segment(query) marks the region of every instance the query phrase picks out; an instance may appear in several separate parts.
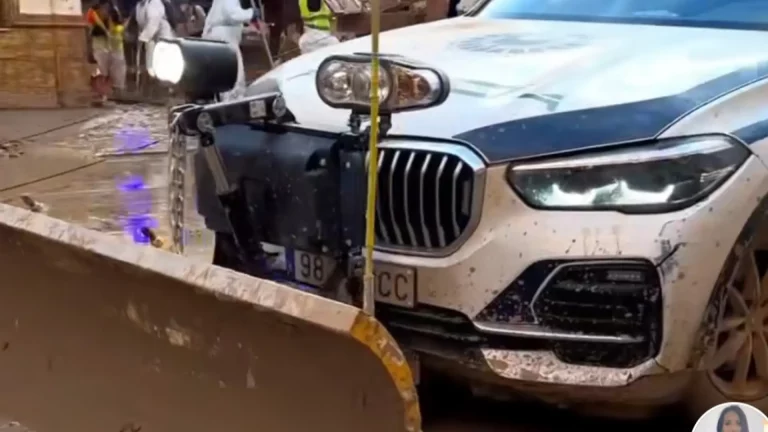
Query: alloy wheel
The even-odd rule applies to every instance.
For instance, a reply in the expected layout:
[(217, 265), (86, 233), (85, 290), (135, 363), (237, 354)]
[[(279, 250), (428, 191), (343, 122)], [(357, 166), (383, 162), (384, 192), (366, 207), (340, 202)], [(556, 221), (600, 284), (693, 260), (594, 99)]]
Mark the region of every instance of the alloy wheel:
[(708, 375), (714, 385), (723, 395), (732, 400), (749, 401), (760, 399), (768, 396), (768, 250), (761, 249), (762, 242), (755, 241), (755, 246), (741, 250), (734, 276), (726, 288), (726, 292), (719, 311), (716, 345), (708, 357)]

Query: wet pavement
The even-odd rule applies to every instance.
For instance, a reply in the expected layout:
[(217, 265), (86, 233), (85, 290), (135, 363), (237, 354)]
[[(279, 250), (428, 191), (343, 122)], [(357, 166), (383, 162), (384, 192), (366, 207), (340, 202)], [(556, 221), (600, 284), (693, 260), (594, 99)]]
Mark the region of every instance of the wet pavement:
[(33, 138), (45, 134), (49, 134), (67, 127), (72, 124), (80, 124), (88, 120), (104, 114), (107, 110), (95, 108), (56, 110), (47, 109), (29, 110), (0, 110), (0, 143), (10, 141)]
[[(115, 236), (121, 236), (138, 244), (150, 244), (141, 229), (146, 226), (164, 236), (168, 236), (167, 210), (167, 134), (165, 109), (151, 106), (127, 107), (122, 106), (76, 125), (66, 133), (53, 136), (43, 142), (29, 142), (22, 139), (24, 153), (18, 157), (0, 161), (0, 201), (25, 207), (20, 196), (27, 195), (42, 205), (50, 216), (76, 223)], [(190, 255), (209, 260), (209, 245), (212, 241), (210, 234), (202, 232), (200, 219), (190, 210), (189, 227)], [(188, 202), (194, 202), (194, 197), (190, 196)]]
[[(167, 237), (169, 233), (166, 213), (168, 197), (166, 112), (164, 108), (144, 106), (129, 107), (125, 106), (101, 112), (94, 118), (81, 116), (67, 120), (57, 131), (27, 140), (25, 135), (18, 134), (12, 138), (17, 144), (15, 156), (0, 154), (0, 202), (29, 207), (21, 197), (28, 196), (51, 216), (69, 221), (141, 244), (148, 244), (150, 240), (141, 233), (141, 227), (148, 227)], [(539, 405), (490, 403), (480, 399), (458, 398), (427, 420), (427, 430), (435, 432), (495, 432), (499, 431), (538, 432), (561, 430), (563, 423), (575, 428), (607, 430), (615, 427), (631, 431), (664, 425), (687, 431), (690, 426), (680, 422), (678, 416), (647, 422), (606, 422), (582, 418)], [(211, 261), (212, 235), (203, 228), (201, 221), (190, 206), (187, 210), (188, 237), (187, 254), (196, 259)], [(188, 194), (186, 203), (194, 203), (194, 197)], [(0, 138), (0, 144), (10, 140)]]

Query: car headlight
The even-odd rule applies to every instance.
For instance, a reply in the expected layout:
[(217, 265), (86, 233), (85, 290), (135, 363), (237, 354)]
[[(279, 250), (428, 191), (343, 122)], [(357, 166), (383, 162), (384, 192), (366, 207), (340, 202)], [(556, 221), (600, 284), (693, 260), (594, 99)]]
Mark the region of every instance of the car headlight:
[(157, 42), (152, 52), (152, 67), (154, 75), (158, 80), (178, 87), (188, 95), (199, 97), (209, 96), (230, 90), (234, 87), (237, 78), (238, 64), (237, 53), (230, 45), (224, 42), (192, 38), (180, 38), (178, 39), (164, 39)]
[[(439, 70), (399, 56), (381, 55), (380, 59), (379, 80), (379, 93), (380, 113), (391, 113), (431, 107), (440, 104), (446, 100), (450, 92), (450, 84), (447, 76)], [(363, 113), (368, 113), (370, 109), (371, 82), (373, 77), (370, 64), (371, 56), (362, 54), (329, 56), (318, 67), (316, 75), (316, 85), (319, 97), (330, 107), (351, 109)]]
[(546, 161), (511, 165), (507, 172), (508, 181), (527, 203), (535, 208), (573, 210), (614, 210), (628, 213), (673, 211), (690, 205), (705, 197), (718, 188), (749, 156), (749, 149), (726, 136), (710, 135), (677, 139), (658, 140), (651, 145), (613, 150)]

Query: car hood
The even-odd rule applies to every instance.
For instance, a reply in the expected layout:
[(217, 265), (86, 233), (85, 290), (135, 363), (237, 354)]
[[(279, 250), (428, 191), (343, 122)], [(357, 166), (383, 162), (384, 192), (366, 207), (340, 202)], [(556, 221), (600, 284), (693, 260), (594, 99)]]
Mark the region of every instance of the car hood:
[[(457, 18), (390, 31), (381, 35), (381, 52), (409, 56), (441, 69), (451, 78), (451, 94), (443, 105), (429, 109), (394, 115), (391, 133), (442, 138), (461, 139), (470, 143), (491, 163), (654, 137), (679, 118), (702, 104), (763, 77), (768, 71), (767, 32), (622, 24), (527, 20), (492, 20), (476, 18)], [(327, 55), (369, 51), (370, 39), (365, 37), (303, 55), (283, 65), (267, 75), (277, 79), (290, 109), (300, 123), (343, 127), (347, 123), (349, 112), (326, 107), (317, 96), (314, 83), (316, 67)]]

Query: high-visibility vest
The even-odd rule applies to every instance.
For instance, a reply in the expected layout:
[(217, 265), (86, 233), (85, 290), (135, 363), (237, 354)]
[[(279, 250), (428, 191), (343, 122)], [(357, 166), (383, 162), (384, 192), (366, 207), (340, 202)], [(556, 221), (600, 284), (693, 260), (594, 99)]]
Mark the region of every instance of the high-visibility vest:
[(309, 9), (307, 0), (299, 0), (299, 6), (302, 19), (307, 27), (327, 31), (331, 31), (331, 23), (333, 18), (333, 14), (325, 3), (325, 1), (321, 1), (321, 7), (319, 11), (315, 12), (311, 12)]

